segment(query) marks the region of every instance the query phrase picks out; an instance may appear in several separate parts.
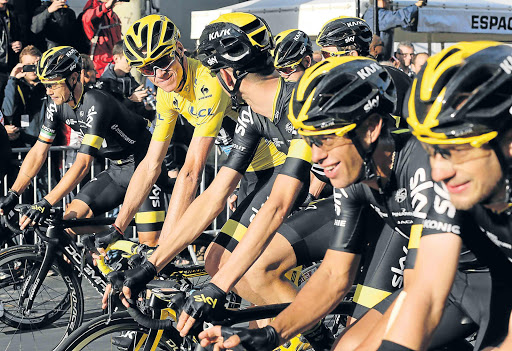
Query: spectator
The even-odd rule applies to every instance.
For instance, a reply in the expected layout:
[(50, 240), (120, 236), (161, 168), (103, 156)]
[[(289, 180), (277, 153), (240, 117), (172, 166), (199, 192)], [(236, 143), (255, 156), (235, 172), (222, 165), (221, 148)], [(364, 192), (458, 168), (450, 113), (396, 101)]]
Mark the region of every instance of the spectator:
[(411, 67), (415, 74), (417, 75), (426, 62), (429, 57), (428, 53), (423, 52), (415, 55), (412, 59)]
[[(379, 35), (384, 45), (383, 60), (389, 60), (393, 52), (393, 44), (394, 28), (400, 27), (406, 30), (415, 31), (417, 26), (418, 8), (426, 5), (427, 0), (419, 0), (414, 4), (398, 10), (396, 11), (391, 10), (391, 0), (378, 0), (378, 19), (379, 33), (373, 33)], [(363, 19), (367, 21), (371, 26), (373, 25), (374, 11), (373, 5), (375, 0), (370, 0), (370, 6), (364, 14)]]
[(84, 86), (90, 88), (96, 83), (96, 73), (97, 73), (93, 62), (87, 54), (80, 54), (81, 58), (82, 58), (82, 62), (81, 81)]
[(370, 55), (374, 58), (379, 62), (383, 60), (384, 45), (381, 38), (377, 35), (373, 35), (369, 50), (370, 50)]
[(108, 91), (130, 109), (142, 116), (150, 120), (154, 119), (154, 112), (149, 104), (147, 110), (144, 101), (150, 93), (149, 89), (144, 88), (144, 85), (140, 85), (130, 73), (131, 67), (123, 53), (123, 42), (120, 41), (114, 45), (112, 53), (113, 57), (113, 62), (107, 65), (100, 79), (102, 83), (102, 88)]
[(41, 0), (17, 0), (15, 1), (10, 1), (14, 9), (19, 27), (21, 31), (20, 36), (20, 40), (24, 46), (36, 44), (36, 39), (30, 29), (31, 24), (35, 9), (41, 5)]
[(399, 42), (395, 55), (397, 67), (399, 69), (405, 73), (410, 77), (414, 78), (414, 72), (411, 68), (411, 63), (414, 56), (414, 45), (410, 42)]
[[(4, 177), (8, 172), (10, 167), (11, 153), (12, 152), (8, 136), (2, 122), (0, 124), (0, 151), (1, 149), (0, 156), (0, 183), (3, 189), (3, 183)], [(2, 115), (1, 110), (0, 115)], [(3, 117), (0, 118), (3, 120)]]
[(0, 101), (3, 101), (5, 86), (9, 77), (10, 70), (16, 65), (19, 53), (22, 47), (22, 44), (20, 40), (22, 31), (20, 30), (17, 19), (13, 11), (13, 7), (9, 5), (7, 0), (0, 0)]
[(121, 23), (119, 18), (113, 10), (118, 0), (88, 0), (84, 8), (82, 16), (82, 20), (84, 31), (91, 43), (90, 54), (93, 60), (97, 73), (97, 78), (100, 77), (108, 63), (112, 62), (112, 52), (114, 44), (118, 42), (122, 39), (121, 34)]
[(46, 0), (35, 11), (32, 19), (31, 30), (37, 36), (40, 49), (44, 51), (57, 46), (72, 45), (76, 39), (78, 31), (76, 21), (76, 14), (67, 4), (67, 0)]
[(41, 52), (33, 45), (29, 45), (22, 50), (19, 57), (20, 62), (12, 70), (9, 79), (5, 88), (5, 97), (1, 107), (4, 114), (6, 128), (13, 147), (19, 147), (32, 146), (37, 139), (44, 119), (42, 108), (43, 104), (46, 99), (46, 92), (45, 88), (39, 81), (35, 72), (35, 65), (39, 60), (41, 56)]

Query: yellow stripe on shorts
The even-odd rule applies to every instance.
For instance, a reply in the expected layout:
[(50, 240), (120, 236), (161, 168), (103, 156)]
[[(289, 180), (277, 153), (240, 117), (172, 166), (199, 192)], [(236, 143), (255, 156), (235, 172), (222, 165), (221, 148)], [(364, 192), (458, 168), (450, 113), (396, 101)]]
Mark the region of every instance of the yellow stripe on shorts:
[(103, 142), (104, 138), (99, 137), (99, 136), (88, 134), (87, 134), (83, 137), (82, 144), (88, 145), (95, 148), (99, 150)]
[(353, 301), (360, 305), (368, 308), (372, 308), (392, 293), (386, 291), (358, 284), (354, 296)]
[(136, 223), (139, 224), (157, 223), (164, 222), (165, 218), (165, 211), (151, 211), (147, 212), (140, 212), (136, 213), (135, 218)]
[(423, 226), (422, 224), (411, 225), (410, 237), (408, 247), (408, 249), (415, 249), (419, 248), (420, 241), (422, 232)]
[(224, 225), (220, 231), (230, 236), (239, 242), (241, 241), (247, 230), (248, 229), (244, 225), (233, 220), (229, 219)]

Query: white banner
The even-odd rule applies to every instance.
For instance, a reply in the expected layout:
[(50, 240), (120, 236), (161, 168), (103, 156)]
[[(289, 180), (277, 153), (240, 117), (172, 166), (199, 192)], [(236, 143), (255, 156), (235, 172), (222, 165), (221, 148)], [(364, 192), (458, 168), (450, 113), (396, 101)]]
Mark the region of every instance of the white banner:
[(504, 34), (512, 35), (512, 11), (499, 11), (476, 9), (465, 9), (461, 8), (455, 9), (429, 8), (428, 6), (420, 9), (418, 24), (418, 32), (433, 32), (458, 33)]

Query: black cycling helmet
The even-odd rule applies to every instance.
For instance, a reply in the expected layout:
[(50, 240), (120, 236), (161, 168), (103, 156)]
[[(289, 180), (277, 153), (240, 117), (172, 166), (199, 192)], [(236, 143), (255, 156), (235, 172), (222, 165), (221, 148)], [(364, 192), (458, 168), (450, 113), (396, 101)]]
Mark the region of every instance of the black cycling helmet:
[(237, 95), (241, 81), (249, 73), (257, 73), (270, 74), (274, 69), (270, 52), (273, 47), (272, 35), (268, 26), (264, 20), (259, 17), (249, 13), (239, 13), (235, 12), (222, 15), (205, 27), (201, 35), (198, 50), (198, 58), (204, 66), (208, 67), (213, 73), (218, 73), (221, 68), (232, 68), (236, 81), (234, 89), (230, 91), (224, 81), (219, 78), (219, 80), (226, 90), (230, 92), (233, 108), (237, 108), (240, 104)]
[(367, 22), (360, 18), (356, 17), (341, 16), (330, 20), (323, 26), (317, 38), (316, 42), (320, 47), (331, 46), (336, 46), (340, 51), (345, 47), (354, 45), (361, 56), (369, 56), (369, 49), (372, 38), (372, 32), (370, 27)]
[(55, 47), (44, 52), (36, 67), (36, 73), (39, 79), (43, 83), (47, 83), (48, 81), (52, 81), (58, 78), (68, 78), (72, 73), (76, 72), (80, 73), (82, 68), (82, 60), (79, 53), (75, 48), (68, 46), (58, 46), (60, 47)]
[(74, 94), (74, 90), (79, 81), (78, 78), (72, 87), (67, 78), (75, 72), (77, 72), (80, 76), (82, 67), (82, 59), (78, 51), (74, 48), (70, 46), (59, 46), (45, 51), (36, 66), (36, 74), (42, 84), (53, 84), (59, 82), (58, 78), (65, 83), (70, 91), (70, 97), (64, 102), (66, 103), (72, 100), (76, 105), (76, 100)]
[(370, 179), (376, 176), (376, 170), (372, 158), (377, 142), (373, 143), (369, 148), (365, 150), (354, 130), (368, 118), (375, 113), (385, 117), (391, 115), (395, 108), (397, 97), (395, 85), (389, 73), (373, 59), (361, 57), (347, 56), (343, 57), (332, 57), (318, 63), (307, 69), (292, 93), (289, 106), (289, 119), (298, 132), (305, 137), (326, 134), (346, 135), (352, 140), (363, 160), (363, 176), (361, 180)]
[(496, 139), (500, 133), (512, 127), (512, 47), (494, 41), (479, 41), (477, 42), (462, 42), (445, 49), (429, 59), (414, 81), (405, 106), (405, 115), (414, 135), (422, 142), (430, 144), (469, 144), (475, 148), (487, 143), (493, 148), (500, 162), (507, 188), (506, 201), (510, 202), (512, 198), (511, 182), (512, 176), (511, 167)]
[(275, 47), (272, 53), (274, 60), (274, 66), (277, 68), (294, 67), (300, 64), (305, 57), (313, 54), (311, 38), (304, 32), (297, 29), (291, 29), (282, 32), (275, 36)]

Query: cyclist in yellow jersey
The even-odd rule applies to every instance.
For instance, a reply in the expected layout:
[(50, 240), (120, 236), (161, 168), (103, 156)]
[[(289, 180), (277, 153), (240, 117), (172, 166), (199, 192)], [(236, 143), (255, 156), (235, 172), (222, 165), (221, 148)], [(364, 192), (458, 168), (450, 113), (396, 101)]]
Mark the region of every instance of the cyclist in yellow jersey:
[[(131, 66), (135, 67), (155, 85), (159, 88), (157, 94), (157, 122), (147, 154), (135, 172), (127, 192), (122, 208), (114, 225), (106, 231), (96, 235), (96, 246), (103, 248), (120, 238), (145, 197), (149, 194), (151, 187), (159, 175), (162, 162), (170, 143), (179, 113), (195, 128), (185, 161), (174, 187), (167, 216), (164, 211), (150, 214), (137, 213), (136, 218), (138, 222), (147, 223), (166, 220), (162, 229), (161, 241), (169, 231), (170, 225), (177, 222), (195, 196), (205, 163), (225, 116), (236, 119), (237, 113), (231, 109), (231, 103), (229, 97), (222, 89), (216, 78), (211, 76), (208, 69), (201, 65), (199, 61), (185, 56), (183, 47), (179, 40), (180, 34), (178, 28), (166, 16), (152, 15), (143, 18), (133, 24), (128, 30), (124, 39), (124, 53)], [(260, 163), (265, 164), (270, 161), (276, 152), (270, 152), (263, 143), (258, 150)], [(143, 239), (156, 245), (158, 237)]]

